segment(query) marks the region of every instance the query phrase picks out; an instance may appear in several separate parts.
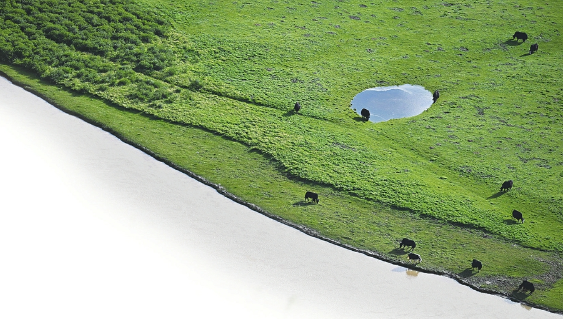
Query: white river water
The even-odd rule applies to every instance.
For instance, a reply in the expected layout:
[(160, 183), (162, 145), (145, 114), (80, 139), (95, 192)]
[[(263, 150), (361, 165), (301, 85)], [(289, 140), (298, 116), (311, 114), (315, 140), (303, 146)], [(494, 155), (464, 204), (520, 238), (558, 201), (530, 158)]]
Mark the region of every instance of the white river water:
[(212, 189), (154, 159), (103, 131), (57, 109), (42, 100), (0, 77), (0, 200), (0, 318), (367, 318), (563, 318), (559, 315), (521, 305), (502, 298), (477, 292), (448, 278), (412, 271), (359, 254), (308, 236), (227, 199)]

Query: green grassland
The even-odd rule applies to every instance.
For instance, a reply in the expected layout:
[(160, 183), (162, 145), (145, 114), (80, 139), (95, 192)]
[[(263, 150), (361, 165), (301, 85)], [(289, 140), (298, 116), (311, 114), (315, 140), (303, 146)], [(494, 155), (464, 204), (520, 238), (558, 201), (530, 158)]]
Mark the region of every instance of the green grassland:
[[(405, 263), (405, 252), (396, 249), (401, 237), (415, 238), (424, 261), (418, 268), (447, 274), (481, 289), (490, 290), (554, 310), (563, 310), (561, 290), (563, 239), (563, 196), (560, 187), (563, 174), (562, 43), (563, 3), (532, 1), (462, 1), (454, 3), (438, 1), (251, 1), (177, 1), (159, 0), (66, 2), (29, 0), (0, 3), (0, 59), (2, 72), (56, 104), (111, 131), (181, 169), (187, 169), (222, 186), (231, 193), (295, 225), (304, 225), (311, 233), (398, 263)], [(419, 85), (442, 92), (439, 101), (419, 116), (380, 123), (362, 122), (349, 105), (353, 97), (366, 88), (406, 83)], [(540, 289), (530, 297), (512, 291), (524, 277), (534, 281)], [(320, 205), (303, 205), (302, 198), (306, 189), (320, 193)], [(486, 267), (479, 274), (466, 270), (472, 257), (482, 260)], [(512, 40), (513, 31), (526, 31), (530, 37), (524, 44)], [(526, 222), (518, 225), (510, 218), (513, 208), (523, 212)], [(514, 179), (514, 189), (499, 194), (501, 182)], [(527, 52), (531, 43), (539, 43), (539, 51), (531, 56)], [(304, 106), (298, 115), (291, 111), (296, 100)]]

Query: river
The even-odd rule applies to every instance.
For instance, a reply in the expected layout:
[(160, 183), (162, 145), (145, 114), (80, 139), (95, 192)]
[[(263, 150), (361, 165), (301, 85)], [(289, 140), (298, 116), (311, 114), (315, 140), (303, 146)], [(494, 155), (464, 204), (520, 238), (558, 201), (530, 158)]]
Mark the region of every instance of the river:
[(225, 198), (214, 190), (152, 158), (102, 130), (60, 111), (43, 100), (0, 77), (0, 143), (2, 150), (0, 161), (0, 301), (0, 318), (42, 318), (50, 315), (60, 318), (430, 318), (562, 318), (562, 316), (522, 305), (497, 296), (480, 293), (445, 277), (416, 272), (350, 251), (304, 234)]

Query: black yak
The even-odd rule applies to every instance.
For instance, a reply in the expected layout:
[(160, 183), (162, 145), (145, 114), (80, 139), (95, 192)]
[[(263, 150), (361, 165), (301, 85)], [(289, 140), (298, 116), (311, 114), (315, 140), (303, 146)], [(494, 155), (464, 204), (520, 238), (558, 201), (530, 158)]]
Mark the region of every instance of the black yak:
[(522, 213), (516, 210), (513, 210), (512, 215), (516, 220), (521, 220), (522, 224), (524, 221), (524, 217), (523, 219)]
[(520, 285), (517, 290), (517, 291), (522, 290), (523, 292), (527, 291), (531, 291), (529, 292), (532, 293), (535, 291), (535, 287), (534, 287), (533, 283), (530, 282), (526, 280), (524, 280)]
[(363, 108), (361, 111), (361, 115), (364, 120), (367, 121), (369, 120), (370, 116), (370, 111), (367, 109)]
[(530, 46), (529, 54), (531, 54), (529, 55), (533, 54), (533, 53), (538, 51), (538, 44), (536, 43)]
[(416, 245), (415, 241), (407, 238), (403, 238), (400, 244), (400, 248), (407, 247), (407, 246), (412, 248), (410, 249), (413, 250), (416, 246)]
[(513, 36), (513, 40), (516, 39), (516, 41), (521, 40), (519, 39), (523, 40), (524, 43), (528, 38), (527, 34), (523, 32), (517, 32), (519, 31), (515, 32)]
[(510, 190), (513, 186), (513, 181), (511, 180), (510, 180), (503, 182), (503, 183), (500, 189), (502, 191), (506, 191)]
[(440, 95), (438, 90), (435, 90), (433, 94), (433, 103), (435, 103), (439, 97)]
[(311, 199), (313, 203), (314, 202), (319, 203), (318, 194), (316, 193), (307, 191), (305, 195), (305, 200), (308, 201), (308, 199)]
[(298, 112), (301, 108), (301, 106), (299, 102), (296, 102), (294, 106), (294, 112), (297, 113), (298, 113)]
[(477, 268), (479, 272), (482, 268), (482, 262), (476, 259), (473, 259), (472, 264), (472, 269), (473, 269)]
[(408, 255), (408, 259), (411, 261), (413, 261), (418, 262), (418, 263), (422, 261), (421, 256), (417, 254), (413, 253), (409, 253)]

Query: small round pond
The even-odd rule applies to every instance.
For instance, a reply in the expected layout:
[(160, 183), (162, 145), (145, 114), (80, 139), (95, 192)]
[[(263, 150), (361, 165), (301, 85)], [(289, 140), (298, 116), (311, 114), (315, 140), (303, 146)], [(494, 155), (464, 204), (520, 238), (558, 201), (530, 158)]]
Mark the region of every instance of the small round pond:
[(359, 115), (363, 108), (370, 110), (370, 121), (375, 122), (382, 122), (388, 120), (414, 116), (419, 114), (430, 107), (433, 103), (433, 94), (421, 86), (416, 85), (404, 84), (405, 85), (395, 86), (370, 88), (356, 95), (351, 102), (351, 106)]

